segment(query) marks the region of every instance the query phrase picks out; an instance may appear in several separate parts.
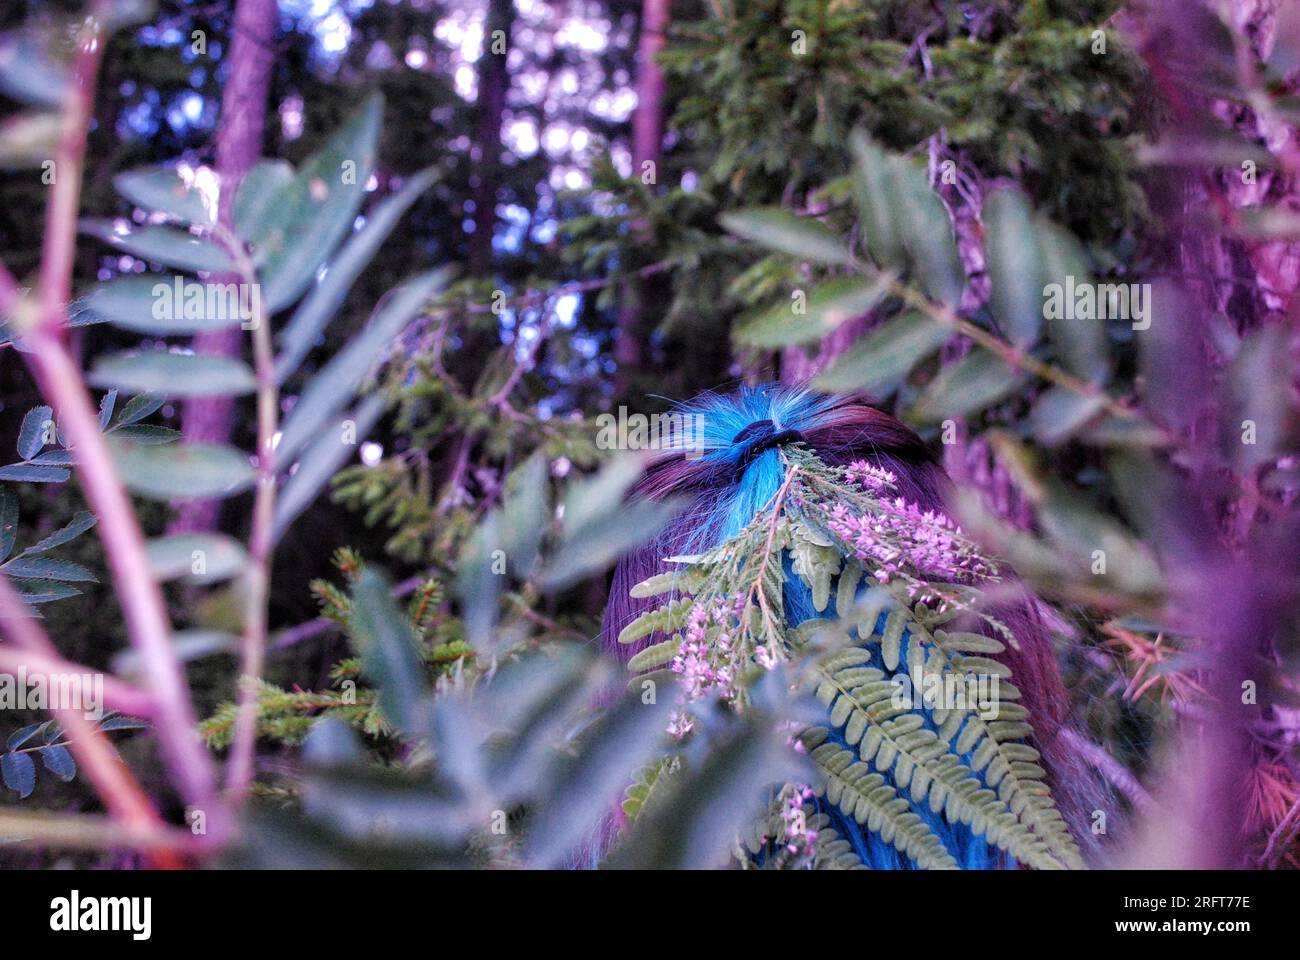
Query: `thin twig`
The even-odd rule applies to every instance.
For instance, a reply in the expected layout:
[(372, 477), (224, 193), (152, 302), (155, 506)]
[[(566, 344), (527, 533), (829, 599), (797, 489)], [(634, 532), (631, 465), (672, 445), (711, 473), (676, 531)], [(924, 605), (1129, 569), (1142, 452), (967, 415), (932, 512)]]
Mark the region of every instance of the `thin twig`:
[[(1099, 386), (1042, 361), (963, 318), (946, 306), (936, 304), (910, 286), (894, 280), (889, 285), (892, 293), (933, 319), (950, 327), (1001, 358), (1007, 365), (1024, 371), (1079, 395), (1096, 400), (1108, 413), (1126, 420), (1147, 420), (1141, 411), (1123, 405)], [(1163, 435), (1166, 431), (1154, 423), (1150, 425)]]
[(190, 831), (159, 824), (122, 823), (102, 817), (20, 812), (7, 809), (0, 812), (0, 835), (8, 842), (45, 847), (104, 850), (125, 849), (139, 850), (158, 860), (160, 856), (179, 862), (177, 855), (195, 856), (209, 851), (213, 844), (208, 838), (193, 835)]
[(516, 596), (512, 598), (519, 613), (532, 623), (555, 634), (568, 636), (580, 642), (590, 642), (591, 637), (587, 634), (572, 627), (568, 627), (530, 607), (523, 597)]
[(1094, 743), (1073, 729), (1066, 727), (1061, 730), (1059, 735), (1069, 749), (1078, 754), (1128, 799), (1136, 810), (1147, 812), (1155, 809), (1155, 801), (1131, 772), (1102, 747)]
[[(245, 613), (241, 647), (237, 719), (226, 770), (225, 789), (229, 798), (237, 805), (245, 798), (252, 778), (258, 707), (258, 687), (264, 668), (266, 648), (276, 489), (276, 459), (274, 445), (278, 424), (279, 392), (275, 374), (269, 317), (264, 314), (260, 298), (254, 298), (255, 309), (251, 319), (257, 398), (257, 458), (258, 472), (249, 545), (249, 562), (245, 577)], [(219, 223), (213, 228), (228, 250), (246, 284), (257, 284), (256, 270), (239, 240)]]
[(543, 310), (535, 331), (534, 339), (525, 357), (517, 359), (511, 372), (500, 388), (487, 401), (488, 408), (499, 408), (508, 405), (508, 398), (524, 375), (535, 366), (536, 359), (546, 338), (549, 334), (551, 310)]
[[(503, 301), (504, 305), (526, 307), (548, 300), (578, 293), (593, 292), (621, 283), (630, 278), (645, 278), (671, 269), (675, 265), (670, 261), (657, 261), (629, 273), (568, 283), (545, 289), (529, 289)], [(471, 303), (432, 308), (423, 315), (430, 318), (452, 317), (461, 312), (474, 315), (500, 311), (501, 307), (498, 303)]]
[[(121, 759), (106, 735), (79, 710), (63, 708), (49, 711), (71, 741), (72, 752), (111, 814), (127, 829), (152, 831), (163, 829), (163, 822), (144, 791)], [(0, 575), (0, 629), (11, 644), (38, 659), (58, 661), (57, 650), (35, 619), (31, 617), (21, 599), (4, 575)], [(157, 858), (158, 866), (175, 867), (182, 865), (173, 857), (161, 852)]]
[[(743, 607), (747, 611), (752, 597), (757, 593), (759, 606), (767, 629), (770, 634), (775, 635), (776, 627), (766, 600), (766, 592), (761, 583), (767, 571), (767, 564), (772, 551), (775, 535), (781, 516), (781, 508), (786, 494), (794, 479), (800, 472), (800, 467), (791, 465), (786, 478), (776, 494), (772, 519), (768, 532), (762, 556), (757, 564), (757, 573), (746, 596)], [(772, 650), (773, 656), (779, 652)]]
[(21, 669), (34, 673), (49, 675), (55, 674), (102, 677), (103, 691), (103, 706), (118, 712), (140, 718), (150, 718), (155, 715), (156, 705), (149, 694), (114, 676), (98, 669), (64, 660), (55, 654), (29, 648), (23, 649), (7, 645), (0, 645), (0, 670), (11, 672)]
[(1297, 798), (1282, 820), (1270, 835), (1265, 849), (1261, 857), (1262, 864), (1268, 869), (1276, 869), (1284, 851), (1292, 845), (1300, 828), (1300, 798)]
[[(278, 631), (270, 643), (270, 648), (275, 651), (286, 649), (299, 643), (339, 628), (338, 623), (330, 618), (322, 616)], [(418, 575), (400, 582), (393, 587), (390, 594), (394, 599), (403, 599), (415, 591), (428, 577), (424, 575)]]

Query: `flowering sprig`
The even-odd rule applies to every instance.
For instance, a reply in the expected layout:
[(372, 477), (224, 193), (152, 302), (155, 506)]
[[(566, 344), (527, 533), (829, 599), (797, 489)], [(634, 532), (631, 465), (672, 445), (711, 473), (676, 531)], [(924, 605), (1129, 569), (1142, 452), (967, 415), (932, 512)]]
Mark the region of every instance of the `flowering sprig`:
[(812, 857), (818, 836), (817, 831), (810, 828), (804, 806), (815, 799), (815, 792), (806, 784), (792, 784), (785, 787), (782, 792), (781, 818), (783, 825), (783, 835), (780, 839), (787, 854), (796, 859), (790, 866), (798, 866)]
[(917, 504), (897, 495), (897, 479), (891, 471), (858, 459), (844, 467), (831, 467), (806, 450), (792, 450), (789, 457), (801, 470), (791, 501), (807, 521), (835, 539), (846, 555), (860, 561), (870, 578), (884, 586), (899, 584), (909, 602), (924, 602), (939, 610), (953, 603), (954, 597), (944, 584), (976, 585), (1000, 580), (997, 563), (983, 554), (950, 517), (938, 510), (922, 510)]
[(743, 648), (738, 641), (739, 627), (740, 598), (730, 602), (718, 595), (707, 600), (693, 604), (688, 615), (685, 631), (677, 653), (670, 664), (670, 670), (679, 676), (684, 699), (693, 702), (711, 692), (726, 700), (734, 699), (742, 657), (737, 656)]
[(891, 471), (876, 466), (862, 460), (850, 462), (847, 467), (843, 468), (845, 479), (871, 490), (882, 491), (892, 489), (896, 486), (897, 478)]
[(899, 573), (910, 571), (919, 578), (970, 582), (987, 579), (991, 572), (989, 564), (970, 543), (963, 539), (960, 528), (946, 515), (932, 510), (922, 511), (916, 504), (899, 497), (891, 501), (882, 500), (874, 513), (857, 513), (843, 504), (835, 504), (829, 509), (826, 527), (851, 547), (858, 560), (873, 566), (872, 576), (882, 584), (887, 584)]
[(666, 558), (677, 570), (651, 578), (633, 591), (640, 597), (673, 591), (685, 595), (643, 615), (621, 633), (622, 642), (632, 642), (656, 632), (670, 637), (633, 657), (632, 667), (638, 670), (666, 666), (679, 680), (680, 710), (673, 716), (669, 730), (680, 740), (694, 728), (688, 707), (704, 697), (716, 697), (738, 711), (746, 706), (748, 680), (791, 659), (796, 645), (784, 613), (785, 554), (794, 555), (794, 572), (812, 589), (817, 610), (824, 608), (830, 583), (848, 569), (844, 561), (856, 561), (869, 582), (888, 588), (909, 605), (924, 603), (937, 615), (952, 607), (971, 609), (967, 587), (998, 579), (997, 568), (945, 513), (924, 509), (898, 495), (896, 476), (888, 470), (860, 460), (835, 468), (800, 446), (781, 448), (788, 470), (780, 489), (736, 537), (699, 555)]
[[(856, 861), (825, 814), (830, 806), (861, 823), (864, 808), (881, 826), (868, 826), (922, 867), (945, 868), (957, 865), (944, 840), (913, 808), (942, 801), (962, 823), (1002, 825), (990, 842), (1021, 862), (1043, 867), (1083, 865), (1035, 761), (1027, 708), (1016, 704), (999, 704), (1000, 727), (961, 702), (945, 706), (942, 720), (931, 706), (909, 704), (909, 726), (892, 712), (881, 714), (880, 684), (885, 678), (906, 676), (918, 656), (928, 669), (957, 677), (976, 670), (1007, 678), (1010, 669), (988, 657), (1016, 641), (1010, 629), (985, 610), (984, 585), (1001, 580), (997, 565), (947, 515), (910, 501), (892, 472), (863, 461), (833, 467), (796, 442), (778, 448), (786, 471), (779, 488), (736, 537), (697, 555), (667, 558), (673, 568), (636, 586), (633, 596), (674, 595), (624, 628), (619, 639), (630, 643), (658, 634), (669, 638), (640, 651), (629, 664), (635, 671), (665, 666), (680, 679), (680, 699), (668, 731), (679, 740), (693, 733), (699, 701), (709, 697), (738, 712), (761, 702), (754, 679), (781, 666), (785, 683), (813, 692), (829, 711), (821, 727), (794, 718), (790, 750), (804, 754), (816, 777), (785, 782), (739, 855), (767, 867), (802, 868)], [(1001, 772), (998, 788), (964, 792), (957, 786), (977, 777), (983, 766)], [(951, 626), (955, 618), (978, 616), (991, 631), (979, 635)], [(793, 624), (787, 621), (787, 600), (803, 612)], [(786, 593), (795, 578), (807, 588), (794, 598)], [(976, 767), (964, 755), (993, 758)], [(870, 735), (878, 749), (857, 748)], [(901, 777), (896, 792), (884, 777)]]

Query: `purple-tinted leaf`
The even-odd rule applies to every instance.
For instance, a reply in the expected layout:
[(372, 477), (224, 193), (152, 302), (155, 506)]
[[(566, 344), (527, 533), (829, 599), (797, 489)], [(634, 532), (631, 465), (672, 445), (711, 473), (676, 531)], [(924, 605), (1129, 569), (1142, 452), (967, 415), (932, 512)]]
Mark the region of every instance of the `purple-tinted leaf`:
[(27, 556), (42, 553), (69, 542), (94, 526), (97, 521), (93, 513), (86, 511), (79, 511), (68, 524), (43, 539), (23, 550), (23, 556)]
[(118, 392), (115, 388), (107, 392), (101, 400), (99, 416), (99, 422), (101, 431), (106, 430), (113, 415)]
[(165, 402), (165, 397), (160, 394), (141, 394), (130, 398), (123, 407), (118, 422), (119, 428), (139, 422), (161, 408)]
[(20, 429), (17, 448), (20, 457), (24, 460), (29, 460), (39, 452), (47, 443), (47, 426), (53, 422), (53, 410), (48, 406), (41, 405), (32, 409), (24, 416)]
[(75, 779), (77, 769), (75, 761), (67, 748), (60, 745), (46, 746), (38, 752), (46, 769), (65, 782)]
[(6, 743), (7, 750), (16, 750), (33, 737), (44, 724), (43, 722), (38, 722), (24, 727), (16, 731), (7, 738)]
[(66, 449), (52, 449), (39, 454), (30, 461), (31, 465), (54, 466), (67, 466), (74, 465), (76, 461), (74, 451)]
[(8, 557), (13, 548), (17, 531), (18, 519), (18, 505), (17, 498), (8, 490), (0, 488), (0, 562)]
[(62, 582), (99, 582), (93, 572), (80, 564), (71, 561), (54, 558), (22, 555), (9, 561), (0, 567), (7, 576), (19, 579), (47, 579)]
[(10, 753), (0, 757), (0, 773), (6, 786), (19, 794), (20, 798), (26, 798), (32, 793), (35, 787), (35, 764), (27, 754), (17, 753)]
[(19, 463), (0, 467), (0, 480), (37, 483), (58, 483), (65, 482), (70, 476), (70, 472), (66, 469), (61, 467)]

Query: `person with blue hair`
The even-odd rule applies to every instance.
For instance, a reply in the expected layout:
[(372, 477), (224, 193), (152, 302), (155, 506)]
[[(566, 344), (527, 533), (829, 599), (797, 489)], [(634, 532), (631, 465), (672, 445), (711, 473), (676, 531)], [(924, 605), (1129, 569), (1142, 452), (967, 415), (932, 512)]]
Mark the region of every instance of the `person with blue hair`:
[[(843, 646), (822, 663), (817, 695), (828, 706), (825, 724), (803, 731), (797, 743), (821, 767), (822, 781), (786, 790), (796, 810), (835, 844), (818, 847), (822, 856), (876, 869), (1082, 867), (1074, 836), (1082, 833), (1084, 770), (1065, 747), (1066, 697), (1050, 641), (1032, 598), (1004, 599), (980, 612), (956, 599), (984, 581), (1008, 582), (944, 513), (950, 482), (919, 436), (860, 396), (825, 396), (801, 387), (769, 384), (700, 397), (679, 411), (704, 425), (703, 450), (666, 449), (653, 457), (632, 496), (647, 499), (686, 498), (689, 505), (656, 538), (623, 557), (614, 574), (602, 634), (603, 645), (637, 666), (650, 658), (678, 674), (692, 696), (737, 697), (738, 677), (756, 664), (769, 667), (785, 654), (778, 639), (753, 640), (750, 605), (763, 606), (765, 554), (748, 560), (758, 574), (753, 588), (724, 596), (709, 586), (707, 557), (725, 545), (761, 544), (777, 556), (780, 597), (768, 638), (857, 616)], [(1002, 689), (995, 720), (961, 704), (898, 700), (896, 694), (930, 669), (945, 674), (949, 690), (977, 668)], [(684, 621), (656, 629), (637, 629), (665, 604), (688, 599), (691, 613)], [(761, 866), (783, 847), (779, 837), (752, 858)], [(680, 719), (672, 732), (688, 736), (691, 723)]]

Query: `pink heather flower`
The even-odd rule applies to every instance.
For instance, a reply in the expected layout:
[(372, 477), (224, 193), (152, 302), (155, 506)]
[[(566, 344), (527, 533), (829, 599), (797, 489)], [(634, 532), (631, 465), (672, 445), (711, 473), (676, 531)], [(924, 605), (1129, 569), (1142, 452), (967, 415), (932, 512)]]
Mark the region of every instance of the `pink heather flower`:
[(755, 656), (758, 663), (767, 670), (775, 669), (778, 664), (777, 659), (770, 653), (765, 645), (759, 645), (755, 650)]
[(689, 702), (699, 699), (710, 691), (715, 691), (725, 699), (735, 695), (734, 683), (736, 672), (731, 626), (735, 604), (729, 604), (721, 598), (715, 598), (707, 604), (695, 603), (690, 610), (682, 642), (669, 668), (681, 678), (684, 699)]
[(782, 809), (782, 817), (785, 835), (787, 839), (786, 850), (791, 854), (810, 853), (817, 837), (817, 832), (807, 828), (807, 819), (802, 808), (805, 802), (812, 800), (815, 795), (807, 784), (794, 784)]
[(805, 723), (792, 720), (786, 720), (777, 723), (777, 729), (786, 734), (786, 746), (801, 754), (806, 754), (807, 750), (800, 736), (807, 727)]
[(879, 582), (888, 583), (896, 573), (906, 572), (928, 577), (949, 580), (967, 580), (989, 573), (985, 563), (962, 537), (960, 528), (946, 515), (932, 510), (922, 511), (914, 504), (900, 497), (890, 501), (881, 501), (877, 510), (868, 514), (855, 514), (842, 504), (832, 505), (827, 525), (830, 530), (851, 546), (858, 559), (876, 568), (872, 573)]
[(888, 470), (873, 465), (863, 460), (858, 460), (850, 463), (845, 469), (845, 477), (852, 482), (856, 482), (869, 489), (879, 491), (894, 487), (897, 481), (896, 476)]
[(678, 711), (671, 716), (669, 724), (666, 731), (677, 740), (682, 740), (686, 735), (692, 731), (694, 726), (693, 722), (685, 712)]

